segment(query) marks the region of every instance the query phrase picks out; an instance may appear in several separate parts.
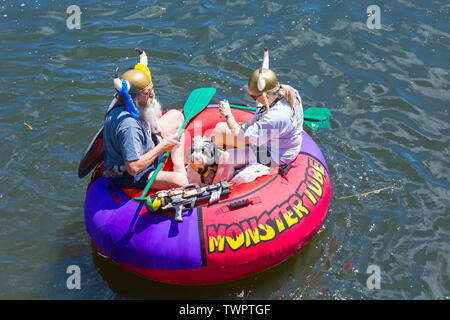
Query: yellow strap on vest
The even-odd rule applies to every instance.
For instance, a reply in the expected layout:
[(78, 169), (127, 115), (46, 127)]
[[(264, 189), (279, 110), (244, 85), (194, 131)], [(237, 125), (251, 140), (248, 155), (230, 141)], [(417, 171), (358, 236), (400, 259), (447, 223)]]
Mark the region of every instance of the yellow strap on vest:
[[(190, 162), (190, 166), (198, 173), (204, 177), (207, 177), (211, 172), (211, 170), (209, 169), (202, 174), (201, 171), (203, 171), (199, 169), (195, 164), (191, 163)], [(213, 171), (216, 172), (218, 167), (217, 165), (214, 165), (212, 168)]]
[(190, 162), (191, 167), (198, 173), (204, 177), (206, 177), (210, 174), (210, 170), (209, 169), (205, 172), (202, 175), (201, 171), (195, 164), (191, 163)]

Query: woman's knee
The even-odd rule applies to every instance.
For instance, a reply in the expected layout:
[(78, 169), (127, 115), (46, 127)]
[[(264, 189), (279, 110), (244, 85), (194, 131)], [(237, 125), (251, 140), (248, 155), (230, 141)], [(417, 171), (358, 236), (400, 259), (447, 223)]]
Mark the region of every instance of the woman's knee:
[(224, 134), (228, 132), (229, 131), (228, 126), (225, 122), (221, 122), (217, 123), (214, 129), (215, 132), (218, 133)]
[(216, 125), (210, 136), (210, 139), (215, 143), (220, 146), (225, 144), (227, 133), (229, 130), (227, 124), (223, 122), (220, 122), (216, 124)]
[(227, 151), (223, 151), (219, 158), (218, 163), (219, 165), (223, 165), (230, 164), (230, 155)]

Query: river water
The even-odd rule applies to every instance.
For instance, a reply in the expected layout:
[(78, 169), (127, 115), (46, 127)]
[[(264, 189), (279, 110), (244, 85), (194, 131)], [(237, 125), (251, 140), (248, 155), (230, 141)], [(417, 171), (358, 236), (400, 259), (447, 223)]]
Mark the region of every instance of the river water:
[[(366, 299), (450, 299), (450, 237), (449, 118), (450, 6), (448, 1), (355, 1), (257, 1), (251, 0), (215, 1), (0, 1), (0, 102), (0, 164), (0, 299)], [(310, 133), (321, 148), (330, 168), (333, 194), (327, 217), (317, 235), (290, 259), (272, 269), (244, 279), (214, 286), (189, 287), (161, 284), (129, 274), (97, 254), (85, 229), (83, 210), (87, 178), (77, 179), (78, 163), (90, 140), (100, 126), (113, 92), (111, 80), (117, 65), (123, 70), (138, 62), (134, 47), (146, 49), (157, 95), (165, 108), (181, 108), (190, 92), (197, 87), (217, 87), (216, 102), (224, 98), (234, 102), (251, 103), (244, 87), (252, 70), (260, 66), (263, 49), (269, 47), (272, 67), (282, 83), (290, 84), (301, 92), (304, 108), (313, 106), (328, 107), (331, 112), (331, 128)], [(66, 284), (69, 265), (78, 265), (81, 271), (81, 289), (69, 290)], [(75, 3), (81, 10), (81, 29), (69, 29), (67, 7)], [(380, 29), (368, 29), (366, 8), (372, 4), (380, 7)], [(373, 267), (380, 271), (379, 288), (370, 286)]]

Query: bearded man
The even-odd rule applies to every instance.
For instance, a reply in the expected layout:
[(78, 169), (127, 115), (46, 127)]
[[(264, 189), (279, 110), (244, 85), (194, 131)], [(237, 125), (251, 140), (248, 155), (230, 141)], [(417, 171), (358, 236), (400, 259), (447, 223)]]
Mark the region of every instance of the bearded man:
[[(153, 85), (145, 57), (144, 68), (142, 68), (142, 55), (141, 63), (121, 76), (122, 82), (127, 84), (126, 92), (122, 91), (116, 94), (117, 103), (111, 109), (105, 118), (104, 127), (105, 166), (104, 175), (120, 186), (126, 188), (135, 188), (144, 189), (166, 151), (170, 152), (173, 165), (173, 171), (160, 171), (152, 185), (153, 189), (159, 190), (189, 185), (184, 164), (184, 134), (178, 141), (177, 134), (185, 119), (181, 111), (171, 110), (161, 116), (161, 105), (157, 100), (153, 89)], [(130, 104), (135, 108), (130, 110)]]

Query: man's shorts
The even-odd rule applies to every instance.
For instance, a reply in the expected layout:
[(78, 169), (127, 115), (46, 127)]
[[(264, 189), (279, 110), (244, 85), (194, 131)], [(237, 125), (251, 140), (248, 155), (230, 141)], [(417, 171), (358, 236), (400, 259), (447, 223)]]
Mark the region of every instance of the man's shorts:
[(135, 176), (134, 177), (125, 172), (123, 176), (119, 177), (114, 177), (110, 178), (114, 183), (123, 188), (130, 189), (144, 189), (148, 182), (150, 174), (155, 171), (158, 165), (162, 160), (164, 153), (160, 153), (156, 159), (155, 159), (150, 166)]

